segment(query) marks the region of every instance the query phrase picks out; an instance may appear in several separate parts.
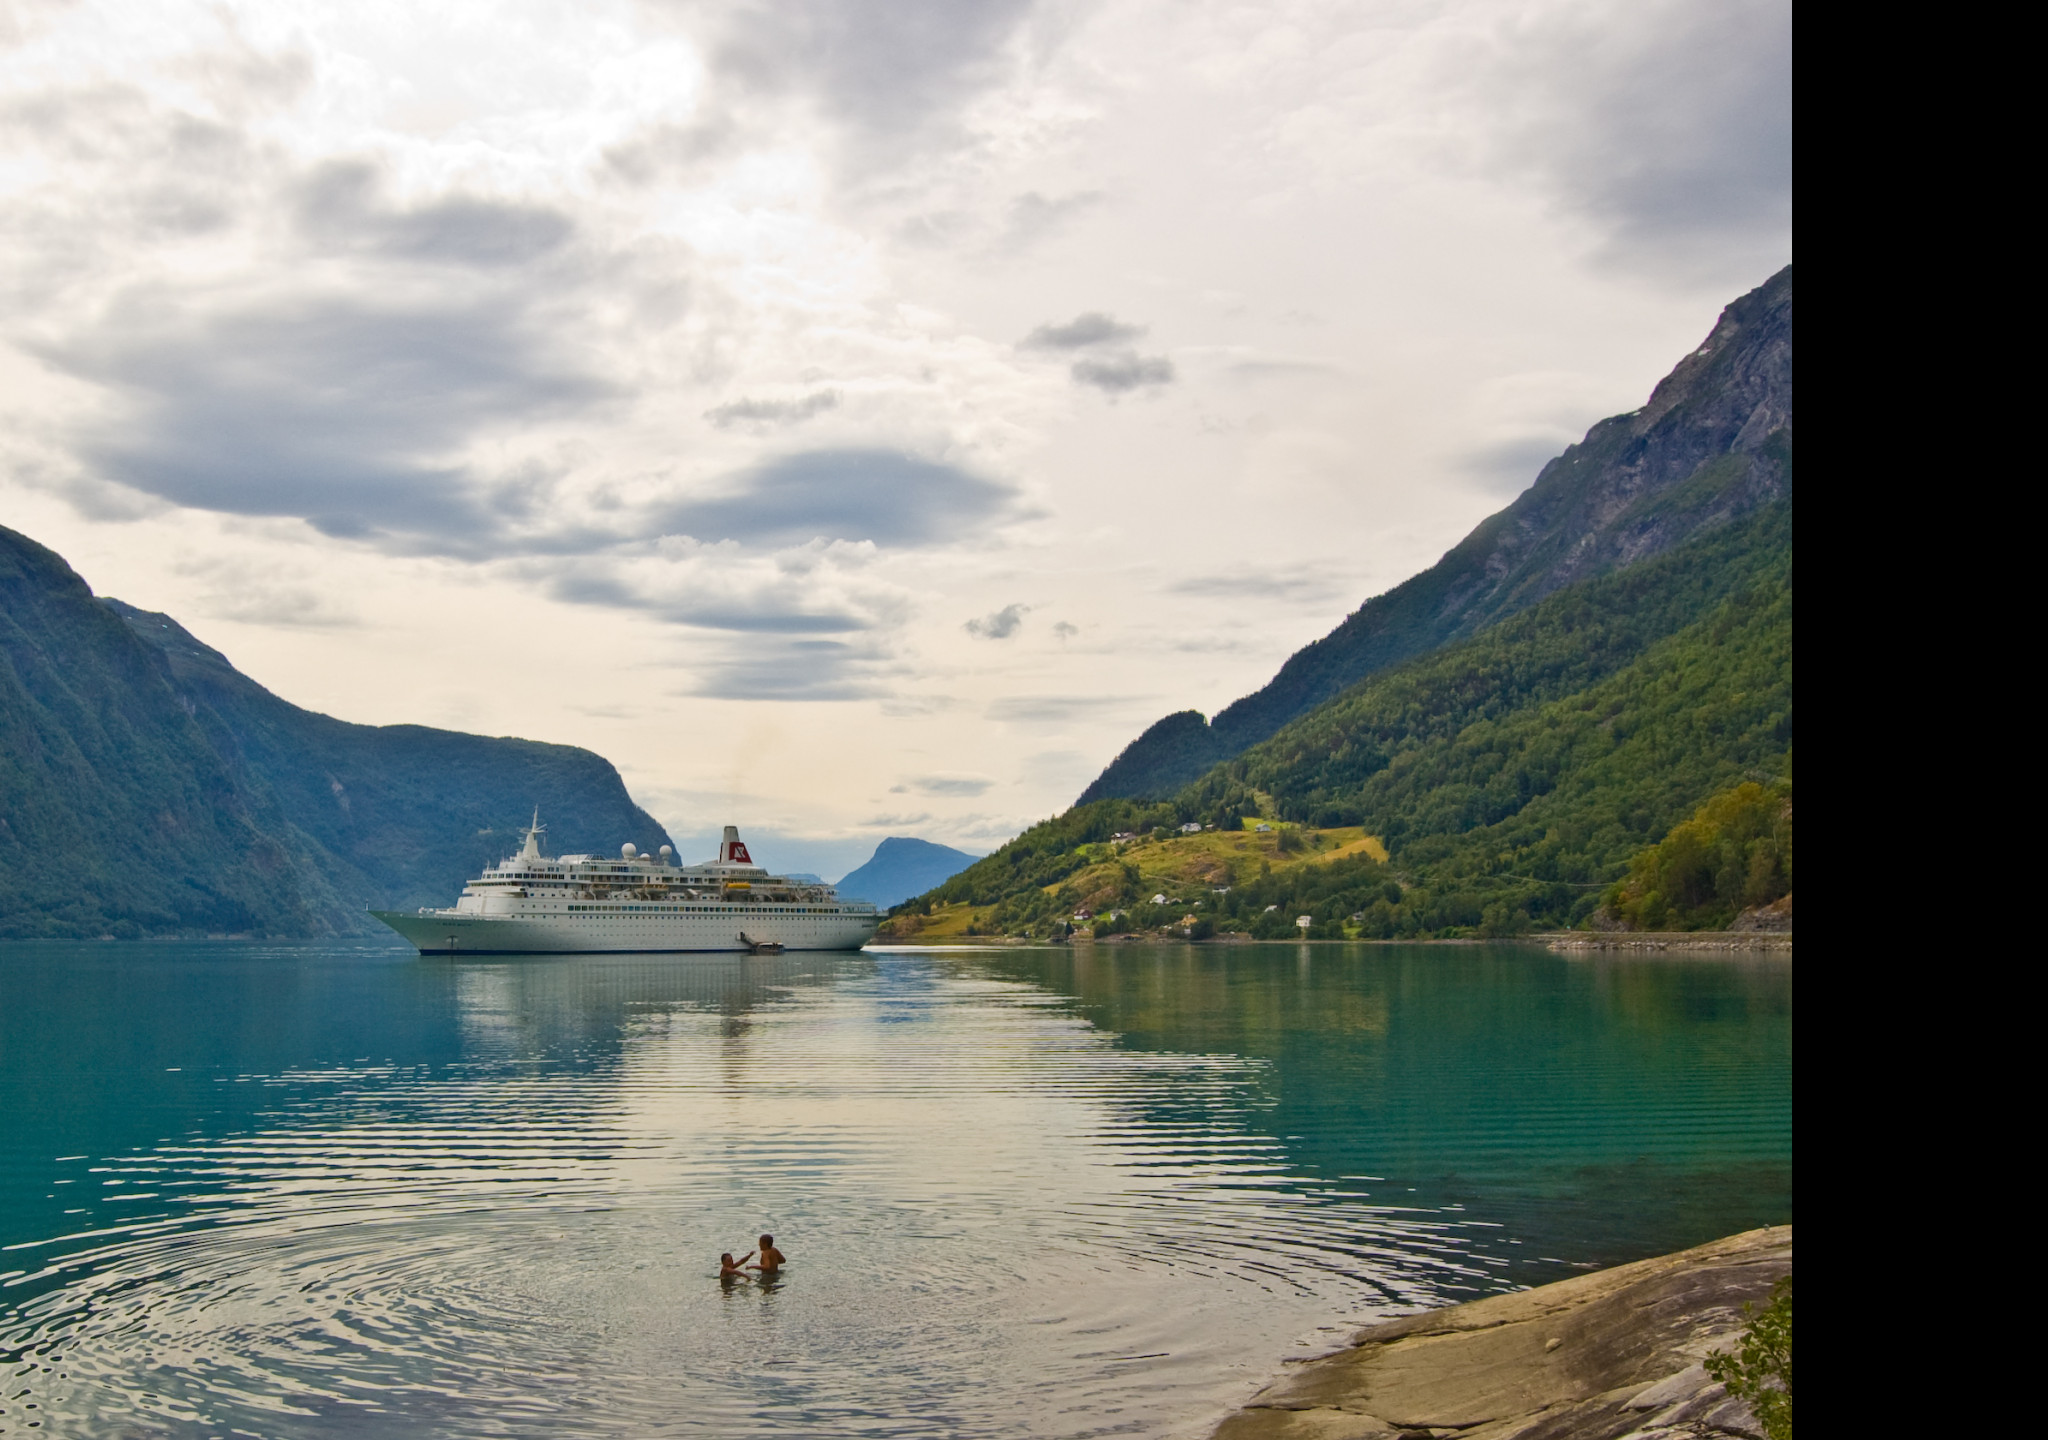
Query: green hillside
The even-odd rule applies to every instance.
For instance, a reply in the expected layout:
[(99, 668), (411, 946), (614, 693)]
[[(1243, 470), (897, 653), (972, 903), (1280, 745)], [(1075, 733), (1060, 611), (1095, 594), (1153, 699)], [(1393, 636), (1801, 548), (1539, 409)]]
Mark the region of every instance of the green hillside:
[(266, 691), (169, 618), (98, 598), (57, 554), (0, 527), (0, 938), (207, 933), (305, 935), (369, 930), (363, 909), (449, 902), (484, 863), (516, 848), (516, 831), (539, 805), (556, 849), (606, 850), (628, 839), (650, 849), (668, 838), (631, 800), (613, 766), (586, 749), (405, 726), (357, 726), (295, 707)]
[(1476, 633), (1572, 584), (1636, 564), (1754, 512), (1790, 494), (1792, 423), (1792, 274), (1790, 266), (1728, 306), (1703, 344), (1685, 356), (1637, 411), (1603, 420), (1542, 470), (1527, 490), (1472, 531), (1437, 564), (1364, 604), (1329, 634), (1291, 655), (1268, 685), (1222, 709), (1211, 722), (1192, 709), (1166, 716), (1133, 741), (1080, 796), (1081, 804), (1112, 797), (1165, 799), (1221, 762), (1238, 756), (1366, 676)]
[(1790, 778), (1770, 787), (1748, 780), (1707, 800), (1691, 818), (1675, 826), (1663, 840), (1633, 857), (1627, 877), (1608, 888), (1602, 907), (1603, 917), (1635, 930), (1687, 930), (1725, 927), (1744, 911), (1770, 907), (1776, 928), (1788, 927), (1793, 874), (1793, 832)]
[(1225, 894), (1213, 885), (1184, 908), (1219, 928), (1293, 934), (1295, 915), (1312, 915), (1316, 934), (1422, 935), (1572, 923), (1590, 915), (1633, 859), (1713, 795), (1748, 780), (1774, 784), (1788, 773), (1791, 747), (1791, 503), (1788, 497), (1632, 568), (1575, 584), (1485, 632), (1369, 677), (1163, 802), (1103, 799), (1041, 824), (907, 908), (973, 910), (976, 928), (1038, 930), (1086, 903), (1089, 874), (1116, 833), (1164, 831), (1192, 822), (1234, 829), (1242, 816), (1265, 816), (1306, 832), (1345, 827), (1380, 838), (1390, 858), (1384, 864), (1364, 854), (1237, 875)]

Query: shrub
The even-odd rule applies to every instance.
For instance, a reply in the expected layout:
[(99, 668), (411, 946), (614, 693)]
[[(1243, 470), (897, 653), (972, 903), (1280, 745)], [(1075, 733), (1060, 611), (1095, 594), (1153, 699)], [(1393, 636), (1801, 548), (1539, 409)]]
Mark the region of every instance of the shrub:
[[(1708, 1372), (1728, 1387), (1729, 1393), (1749, 1403), (1769, 1440), (1792, 1440), (1792, 1280), (1789, 1274), (1774, 1285), (1769, 1305), (1746, 1325), (1734, 1353), (1715, 1351), (1703, 1362)], [(1744, 1304), (1744, 1315), (1752, 1314), (1753, 1305)]]

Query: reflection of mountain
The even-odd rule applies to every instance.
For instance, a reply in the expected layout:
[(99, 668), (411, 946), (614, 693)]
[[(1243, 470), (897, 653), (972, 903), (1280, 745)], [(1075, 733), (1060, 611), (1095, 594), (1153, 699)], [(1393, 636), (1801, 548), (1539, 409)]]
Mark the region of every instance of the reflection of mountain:
[(866, 900), (885, 908), (942, 883), (979, 858), (953, 848), (913, 838), (893, 837), (883, 840), (870, 860), (837, 882), (841, 896)]
[(610, 763), (579, 748), (402, 725), (360, 726), (301, 709), (269, 693), (168, 617), (96, 597), (58, 555), (0, 527), (0, 936), (132, 935), (199, 931), (310, 934), (365, 930), (361, 910), (448, 903), (483, 865), (516, 848), (518, 829), (539, 806), (555, 849), (601, 851), (629, 840), (648, 848), (668, 840), (660, 825), (633, 803)]
[[(1238, 1121), (1275, 1138), (1311, 1189), (1364, 1190), (1381, 1206), (1452, 1208), (1521, 1242), (1515, 1275), (1534, 1284), (1522, 1265), (1548, 1254), (1618, 1263), (1791, 1218), (1791, 964), (1781, 959), (1650, 959), (1584, 965), (1531, 949), (1273, 946), (1083, 946), (981, 952), (973, 963), (981, 973), (1071, 997), (1078, 1012), (1124, 1050), (1170, 1057), (1204, 1055), (1261, 1062), (1270, 1109), (1245, 1111)], [(1219, 1124), (1198, 1099), (1181, 1107), (1162, 1089), (1142, 1116), (1149, 1125)]]

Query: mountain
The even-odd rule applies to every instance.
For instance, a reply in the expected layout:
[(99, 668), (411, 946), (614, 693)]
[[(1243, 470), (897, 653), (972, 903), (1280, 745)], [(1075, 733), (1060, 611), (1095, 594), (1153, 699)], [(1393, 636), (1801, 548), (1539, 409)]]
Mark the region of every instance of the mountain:
[(1789, 266), (1724, 310), (1709, 337), (1659, 384), (1642, 410), (1601, 421), (1578, 443), (1545, 466), (1527, 492), (1480, 525), (1430, 569), (1366, 603), (1329, 634), (1290, 657), (1272, 681), (1207, 720), (1192, 709), (1162, 718), (1132, 742), (1084, 792), (1077, 804), (1113, 797), (1165, 799), (1221, 761), (1235, 757), (1362, 678), (1493, 624), (1572, 584), (1644, 561), (1790, 494), (1792, 479), (1792, 270)]
[[(1377, 937), (1436, 935), (1484, 926), (1491, 933), (1584, 921), (1635, 859), (1714, 796), (1748, 782), (1789, 785), (1792, 730), (1792, 529), (1789, 497), (1642, 564), (1576, 584), (1492, 628), (1371, 676), (1163, 802), (1115, 798), (1088, 803), (1038, 825), (904, 908), (924, 916), (959, 905), (976, 913), (943, 917), (918, 932), (1038, 933), (1080, 908), (1144, 907), (1152, 874), (1172, 868), (1151, 852), (1180, 844), (1178, 828), (1195, 822), (1234, 832), (1243, 817), (1261, 817), (1272, 831), (1231, 842), (1242, 863), (1211, 873), (1183, 907), (1220, 928), (1291, 936), (1294, 916), (1312, 915), (1318, 936), (1340, 934), (1345, 923)], [(1359, 841), (1330, 863), (1279, 868), (1291, 834), (1311, 846), (1325, 829)], [(1388, 859), (1369, 854), (1363, 836), (1379, 839)]]
[[(1160, 787), (1199, 765), (1194, 777), (1161, 793), (1113, 793), (1086, 799), (897, 909), (896, 928), (921, 935), (1045, 933), (1083, 908), (1131, 924), (1292, 936), (1306, 915), (1312, 936), (1512, 935), (1533, 925), (1591, 924), (1604, 903), (1624, 921), (1657, 913), (1681, 924), (1723, 923), (1730, 913), (1789, 908), (1793, 570), (1789, 270), (1727, 309), (1709, 344), (1680, 364), (1643, 412), (1599, 425), (1521, 498), (1430, 571), (1368, 605), (1334, 635), (1290, 660), (1273, 687), (1241, 703), (1234, 753), (1206, 764), (1226, 719), (1164, 721), (1117, 763)], [(1340, 685), (1341, 662), (1368, 666), (1361, 677)]]
[(0, 937), (216, 933), (302, 935), (371, 932), (362, 910), (448, 903), (483, 865), (516, 848), (518, 832), (538, 805), (554, 851), (605, 851), (628, 839), (646, 848), (668, 842), (662, 827), (633, 803), (614, 767), (581, 748), (402, 725), (360, 726), (293, 706), (249, 679), (169, 617), (100, 598), (57, 554), (0, 526)]
[(980, 858), (953, 848), (913, 838), (891, 837), (880, 843), (871, 859), (841, 879), (836, 887), (843, 896), (868, 900), (884, 908), (934, 888)]

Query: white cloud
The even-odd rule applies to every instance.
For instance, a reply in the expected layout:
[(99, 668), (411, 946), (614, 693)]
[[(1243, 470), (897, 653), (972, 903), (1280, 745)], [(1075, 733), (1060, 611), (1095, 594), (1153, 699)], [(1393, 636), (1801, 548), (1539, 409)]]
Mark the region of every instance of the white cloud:
[(919, 834), (979, 846), (1060, 805), (1158, 713), (1227, 704), (1364, 599), (1430, 562), (1596, 416), (1632, 408), (1731, 296), (1789, 255), (1787, 9), (1750, 0), (1468, 0), (1422, 9), (1297, 0), (1266, 6), (923, 0), (857, 11), (836, 0), (606, 0), (570, 10), (517, 1), (384, 9), (310, 0), (82, 0), (9, 14), (0, 53), (0, 477), (8, 522), (59, 549), (104, 590), (227, 636), (236, 662), (292, 700), (362, 720), (443, 720), (591, 745), (620, 762), (635, 787), (830, 847), (866, 844), (890, 784), (920, 784)]

